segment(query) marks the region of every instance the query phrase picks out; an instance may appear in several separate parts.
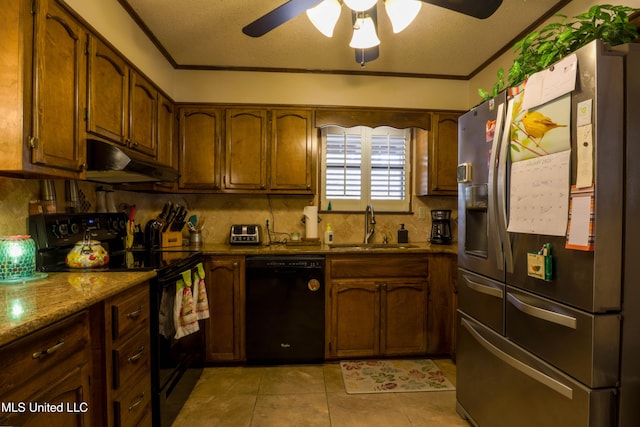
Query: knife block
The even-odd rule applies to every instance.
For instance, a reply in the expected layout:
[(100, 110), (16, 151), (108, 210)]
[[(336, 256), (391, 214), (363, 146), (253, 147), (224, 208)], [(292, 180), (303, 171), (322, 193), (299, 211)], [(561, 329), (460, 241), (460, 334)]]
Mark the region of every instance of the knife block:
[(161, 233), (161, 248), (182, 246), (182, 232), (178, 231), (169, 231)]

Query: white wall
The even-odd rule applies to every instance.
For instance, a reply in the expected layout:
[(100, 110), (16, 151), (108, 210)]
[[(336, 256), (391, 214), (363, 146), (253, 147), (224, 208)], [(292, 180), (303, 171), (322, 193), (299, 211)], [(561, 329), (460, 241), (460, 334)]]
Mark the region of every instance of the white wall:
[(67, 4), (108, 40), (127, 58), (177, 102), (252, 103), (281, 104), (344, 105), (382, 107), (423, 108), (462, 110), (467, 109), (468, 101), (469, 82), (465, 81), (387, 77), (294, 73), (276, 73), (174, 70), (166, 60), (119, 4), (116, 0), (65, 0)]

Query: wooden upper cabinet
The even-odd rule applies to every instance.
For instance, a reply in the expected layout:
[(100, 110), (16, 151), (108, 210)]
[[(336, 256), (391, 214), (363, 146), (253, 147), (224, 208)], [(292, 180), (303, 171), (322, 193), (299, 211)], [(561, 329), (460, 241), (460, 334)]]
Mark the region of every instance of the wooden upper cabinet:
[(174, 104), (166, 97), (162, 94), (158, 94), (157, 111), (157, 161), (162, 164), (178, 170), (178, 147), (176, 135), (176, 120)]
[(267, 110), (261, 109), (233, 109), (226, 110), (225, 145), (225, 165), (223, 181), (224, 189), (235, 190), (265, 190), (267, 186), (267, 169), (266, 165), (267, 145)]
[(130, 71), (129, 126), (129, 147), (132, 149), (153, 157), (157, 155), (156, 140), (157, 108), (157, 98), (158, 94), (157, 90), (149, 81), (133, 70)]
[(72, 171), (81, 172), (85, 166), (86, 153), (83, 126), (86, 85), (86, 65), (85, 46), (88, 35), (86, 30), (54, 0), (44, 1), (35, 11), (34, 54), (33, 73), (32, 133), (29, 139), (32, 163)]
[(88, 114), (88, 132), (106, 139), (106, 140), (126, 146), (126, 141), (128, 133), (129, 70), (125, 60), (95, 37), (90, 36), (88, 74), (89, 83), (88, 94), (89, 103)]
[(313, 133), (313, 110), (297, 110), (273, 110), (271, 122), (269, 189), (274, 190), (290, 190), (313, 193), (315, 185), (316, 158), (315, 141)]
[(179, 168), (181, 175), (179, 182), (179, 187), (185, 189), (220, 190), (220, 164), (222, 121), (223, 112), (219, 109), (204, 107), (181, 107), (179, 111), (180, 144), (179, 163)]
[(458, 113), (431, 113), (431, 131), (416, 129), (416, 163), (415, 186), (417, 195), (457, 195), (457, 182), (456, 175), (457, 163)]
[(139, 152), (155, 159), (157, 155), (157, 139), (158, 91), (154, 85), (130, 67), (120, 55), (97, 38), (91, 35), (89, 45), (88, 85), (89, 89), (88, 95), (89, 103), (87, 114), (87, 130), (90, 134)]
[(290, 194), (312, 194), (315, 189), (316, 155), (313, 122), (313, 109), (303, 109), (230, 108), (226, 110), (224, 189), (233, 191), (242, 190)]

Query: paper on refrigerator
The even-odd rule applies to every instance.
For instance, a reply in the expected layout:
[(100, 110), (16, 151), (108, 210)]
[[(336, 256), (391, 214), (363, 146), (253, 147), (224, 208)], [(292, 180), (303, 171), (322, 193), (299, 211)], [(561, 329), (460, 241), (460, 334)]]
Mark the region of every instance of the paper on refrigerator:
[(509, 213), (508, 232), (564, 236), (567, 228), (570, 182), (570, 166), (571, 150), (561, 152), (518, 162), (512, 164), (510, 184)]

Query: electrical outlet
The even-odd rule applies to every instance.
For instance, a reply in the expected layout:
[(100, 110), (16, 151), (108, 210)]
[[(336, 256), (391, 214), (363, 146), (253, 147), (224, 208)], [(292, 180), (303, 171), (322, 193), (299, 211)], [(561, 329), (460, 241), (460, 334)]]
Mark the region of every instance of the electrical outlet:
[(427, 211), (426, 207), (419, 207), (418, 210), (418, 219), (424, 220), (427, 216)]

